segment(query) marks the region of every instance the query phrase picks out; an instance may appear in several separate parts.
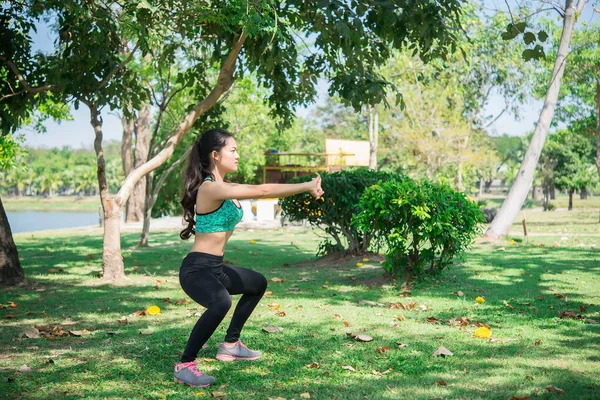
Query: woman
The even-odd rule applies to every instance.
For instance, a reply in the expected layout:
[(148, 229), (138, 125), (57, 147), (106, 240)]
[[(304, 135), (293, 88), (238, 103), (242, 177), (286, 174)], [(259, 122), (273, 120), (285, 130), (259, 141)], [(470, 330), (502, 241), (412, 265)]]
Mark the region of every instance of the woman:
[(319, 174), (309, 182), (294, 184), (243, 185), (224, 182), (225, 174), (237, 171), (239, 156), (236, 143), (232, 135), (223, 129), (212, 129), (203, 133), (192, 148), (184, 184), (184, 193), (181, 202), (184, 209), (184, 220), (189, 225), (179, 234), (184, 241), (194, 234), (195, 238), (191, 252), (183, 260), (179, 277), (182, 288), (194, 301), (207, 308), (194, 327), (180, 361), (175, 366), (175, 382), (203, 388), (215, 383), (215, 378), (201, 372), (195, 362), (199, 350), (212, 335), (231, 307), (231, 294), (243, 294), (233, 314), (223, 343), (219, 345), (216, 357), (220, 361), (255, 360), (261, 357), (261, 352), (248, 349), (239, 339), (242, 328), (266, 290), (267, 282), (263, 275), (251, 270), (223, 264), (223, 257), (225, 246), (235, 227), (242, 219), (242, 210), (237, 200), (273, 197), (278, 198), (308, 192), (318, 199), (323, 193)]

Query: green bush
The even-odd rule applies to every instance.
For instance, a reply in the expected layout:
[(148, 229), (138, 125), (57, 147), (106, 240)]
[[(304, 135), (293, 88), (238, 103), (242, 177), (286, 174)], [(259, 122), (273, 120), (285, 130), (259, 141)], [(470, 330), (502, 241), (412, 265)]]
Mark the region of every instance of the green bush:
[[(368, 250), (372, 237), (372, 230), (369, 226), (361, 227), (352, 225), (352, 221), (359, 208), (360, 197), (366, 188), (397, 175), (386, 172), (377, 172), (363, 168), (346, 169), (336, 173), (322, 173), (322, 187), (325, 193), (323, 197), (317, 200), (307, 193), (291, 196), (280, 200), (283, 216), (291, 221), (302, 221), (307, 220), (311, 225), (324, 229), (328, 236), (319, 246), (318, 255), (347, 251), (353, 254), (364, 254)], [(311, 180), (313, 175), (296, 178), (291, 182), (301, 182)]]
[(417, 182), (406, 177), (370, 186), (362, 195), (359, 205), (360, 212), (357, 216), (354, 225), (360, 229), (375, 229), (374, 237), (387, 245), (386, 260), (384, 266), (388, 272), (396, 274), (403, 272), (408, 280), (423, 273), (437, 273), (452, 263), (454, 258), (463, 252), (481, 230), (485, 217), (477, 204), (468, 200), (465, 194), (455, 191), (446, 185), (434, 184), (428, 181)]

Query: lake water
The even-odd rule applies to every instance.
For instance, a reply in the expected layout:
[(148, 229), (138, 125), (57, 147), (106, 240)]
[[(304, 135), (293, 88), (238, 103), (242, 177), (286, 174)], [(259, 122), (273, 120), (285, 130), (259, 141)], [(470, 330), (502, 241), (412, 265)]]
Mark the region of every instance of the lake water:
[(99, 216), (98, 212), (53, 211), (7, 211), (6, 213), (13, 233), (27, 232), (65, 228), (69, 228), (85, 226), (99, 226)]

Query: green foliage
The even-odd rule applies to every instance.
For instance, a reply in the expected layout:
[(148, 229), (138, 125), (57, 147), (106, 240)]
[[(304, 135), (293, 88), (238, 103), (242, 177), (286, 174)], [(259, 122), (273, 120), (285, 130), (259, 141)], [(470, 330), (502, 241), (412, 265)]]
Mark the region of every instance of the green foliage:
[[(47, 149), (26, 148), (18, 148), (19, 154), (7, 158), (19, 168), (11, 168), (0, 171), (0, 193), (4, 194), (25, 195), (39, 195), (52, 196), (56, 194), (73, 194), (92, 195), (96, 193), (98, 189), (96, 158), (95, 152), (90, 149), (71, 149), (67, 147)], [(120, 158), (120, 144), (115, 142), (109, 142), (105, 147), (107, 181), (111, 191), (117, 191), (123, 178), (123, 171)], [(12, 135), (0, 136), (0, 151), (4, 152), (4, 145)]]
[[(372, 229), (365, 225), (361, 227), (351, 224), (354, 218), (360, 210), (359, 204), (361, 195), (367, 187), (394, 177), (392, 173), (378, 172), (364, 168), (346, 169), (336, 173), (322, 173), (322, 187), (325, 193), (323, 197), (317, 200), (308, 193), (300, 194), (284, 198), (280, 202), (284, 217), (292, 221), (308, 221), (310, 225), (322, 228), (329, 237), (320, 244), (319, 254), (323, 254), (346, 251), (353, 254), (363, 254), (368, 250), (373, 234)], [(292, 182), (301, 182), (310, 180), (313, 176), (298, 177)], [(329, 241), (333, 238), (334, 242)]]
[(446, 185), (435, 184), (425, 180), (419, 182), (406, 177), (402, 177), (369, 187), (361, 197), (358, 214), (354, 224), (357, 228), (374, 230), (375, 237), (387, 245), (385, 268), (388, 272), (396, 274), (404, 272), (408, 278), (428, 273), (438, 273), (453, 263), (454, 258), (461, 255), (480, 231), (481, 226), (486, 220), (478, 205), (468, 199), (463, 193), (457, 192)]

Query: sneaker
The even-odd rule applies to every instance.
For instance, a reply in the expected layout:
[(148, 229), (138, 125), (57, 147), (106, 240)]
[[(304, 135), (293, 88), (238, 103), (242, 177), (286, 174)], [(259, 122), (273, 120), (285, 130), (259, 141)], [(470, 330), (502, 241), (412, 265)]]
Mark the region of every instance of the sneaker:
[(232, 348), (227, 348), (223, 343), (219, 345), (218, 351), (215, 359), (222, 361), (245, 360), (256, 360), (262, 356), (262, 352), (248, 349), (239, 339)]
[(215, 378), (211, 376), (205, 374), (198, 369), (194, 361), (190, 362), (182, 363), (176, 363), (174, 371), (174, 381), (180, 384), (186, 384), (190, 386), (197, 387), (207, 387), (215, 383)]

